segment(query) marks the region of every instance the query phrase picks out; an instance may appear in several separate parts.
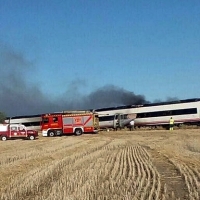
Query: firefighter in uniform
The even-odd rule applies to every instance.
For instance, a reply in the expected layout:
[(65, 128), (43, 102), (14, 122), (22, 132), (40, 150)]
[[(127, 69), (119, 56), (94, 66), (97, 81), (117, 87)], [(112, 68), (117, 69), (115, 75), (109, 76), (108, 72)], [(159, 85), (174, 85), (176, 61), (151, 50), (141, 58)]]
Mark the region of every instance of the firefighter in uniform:
[(174, 126), (174, 119), (171, 117), (169, 121), (170, 129), (168, 130), (172, 131)]

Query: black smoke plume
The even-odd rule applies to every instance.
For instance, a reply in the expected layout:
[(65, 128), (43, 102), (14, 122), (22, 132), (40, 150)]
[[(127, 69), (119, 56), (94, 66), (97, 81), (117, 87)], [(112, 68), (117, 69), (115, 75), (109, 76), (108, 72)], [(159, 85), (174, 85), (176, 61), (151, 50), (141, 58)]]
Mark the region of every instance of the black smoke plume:
[(49, 96), (42, 92), (39, 85), (37, 83), (33, 84), (28, 83), (27, 79), (27, 75), (30, 71), (34, 71), (34, 63), (28, 60), (21, 54), (16, 52), (5, 46), (1, 45), (0, 50), (0, 67), (1, 71), (0, 76), (0, 111), (4, 112), (8, 116), (13, 117), (11, 116), (28, 115), (39, 114), (51, 112), (56, 112), (64, 110), (94, 109), (115, 106), (134, 104), (142, 104), (147, 103), (143, 95), (136, 95), (132, 92), (126, 90), (122, 88), (111, 85), (105, 86), (94, 91), (88, 95), (84, 95), (80, 93), (78, 87), (79, 83), (74, 82), (72, 88), (70, 84), (66, 89), (66, 93), (62, 95), (55, 99), (50, 99)]
[(132, 92), (126, 90), (122, 88), (112, 85), (107, 85), (101, 88), (100, 88), (93, 92), (87, 97), (89, 102), (89, 106), (92, 103), (95, 108), (110, 107), (124, 105), (138, 105), (148, 103), (143, 95), (137, 95)]

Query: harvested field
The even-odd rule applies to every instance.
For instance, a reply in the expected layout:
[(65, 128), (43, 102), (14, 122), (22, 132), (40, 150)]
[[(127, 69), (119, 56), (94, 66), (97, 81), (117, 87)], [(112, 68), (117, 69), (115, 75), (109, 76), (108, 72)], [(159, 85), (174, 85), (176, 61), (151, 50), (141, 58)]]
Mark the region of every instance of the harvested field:
[(20, 140), (12, 140), (4, 142), (0, 142), (0, 172), (1, 176), (0, 183), (1, 187), (0, 196), (0, 200), (20, 200), (25, 199), (30, 200), (91, 200), (121, 200), (154, 199), (171, 200), (179, 199), (200, 200), (200, 129), (181, 129), (172, 131), (160, 130), (145, 130), (106, 132), (100, 132), (98, 135), (92, 134), (83, 135), (78, 137), (74, 136), (67, 136), (51, 138), (47, 138), (40, 136), (36, 141)]

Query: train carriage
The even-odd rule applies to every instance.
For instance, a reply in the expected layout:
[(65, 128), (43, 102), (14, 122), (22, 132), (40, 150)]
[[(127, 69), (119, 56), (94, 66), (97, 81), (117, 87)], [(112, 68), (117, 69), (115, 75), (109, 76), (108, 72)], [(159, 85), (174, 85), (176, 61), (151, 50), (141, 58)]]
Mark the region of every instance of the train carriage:
[(105, 114), (101, 117), (106, 117), (106, 114), (110, 116), (116, 114), (114, 113), (134, 114), (136, 115), (135, 124), (135, 126), (139, 126), (137, 127), (144, 126), (164, 126), (170, 123), (169, 122), (170, 117), (173, 117), (175, 121), (175, 124), (179, 125), (180, 124), (185, 124), (190, 125), (195, 124), (200, 125), (200, 99), (188, 99), (186, 100), (173, 101), (169, 102), (153, 103), (141, 105), (135, 105), (121, 106), (109, 108), (105, 108), (94, 110), (99, 114)]
[(5, 120), (5, 123), (18, 124), (22, 124), (26, 126), (28, 130), (33, 130), (31, 129), (37, 130), (41, 130), (41, 121), (42, 119), (40, 114), (36, 115), (34, 115), (20, 116), (10, 117)]
[(169, 122), (170, 117), (171, 117), (175, 120), (175, 124), (179, 125), (180, 124), (186, 124), (190, 125), (195, 124), (200, 124), (200, 102), (199, 100), (195, 101), (191, 100), (189, 101), (184, 101), (178, 102), (178, 101), (168, 104), (145, 106), (138, 108), (136, 112), (138, 113), (135, 122), (137, 126), (150, 126), (154, 125), (155, 126), (168, 124)]
[[(132, 116), (135, 121), (135, 126), (141, 127), (142, 126), (164, 126), (168, 125), (170, 117), (173, 117), (175, 121), (175, 125), (185, 124), (190, 125), (200, 125), (200, 98), (190, 99), (167, 102), (153, 103), (138, 105), (130, 105), (113, 107), (97, 109), (93, 110), (95, 112), (99, 115), (99, 120), (100, 126), (113, 126), (113, 122), (116, 123), (116, 116), (123, 116), (123, 120), (130, 120)], [(37, 114), (39, 115), (19, 116), (5, 119), (5, 123), (19, 123), (23, 124), (30, 129), (41, 130), (41, 115)]]

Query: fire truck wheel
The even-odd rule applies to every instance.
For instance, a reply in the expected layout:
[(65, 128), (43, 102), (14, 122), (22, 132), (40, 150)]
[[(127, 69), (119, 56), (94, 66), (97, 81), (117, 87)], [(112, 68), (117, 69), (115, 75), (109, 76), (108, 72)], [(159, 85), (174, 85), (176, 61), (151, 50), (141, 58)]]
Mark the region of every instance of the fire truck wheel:
[(6, 136), (2, 136), (1, 139), (2, 141), (6, 141), (7, 139), (7, 137)]
[(29, 137), (30, 140), (34, 140), (35, 138), (36, 137), (32, 135), (30, 136)]
[(75, 135), (77, 136), (82, 135), (82, 129), (78, 128), (76, 129), (75, 130)]
[(51, 129), (48, 133), (48, 136), (53, 137), (55, 136), (55, 132), (52, 130)]

